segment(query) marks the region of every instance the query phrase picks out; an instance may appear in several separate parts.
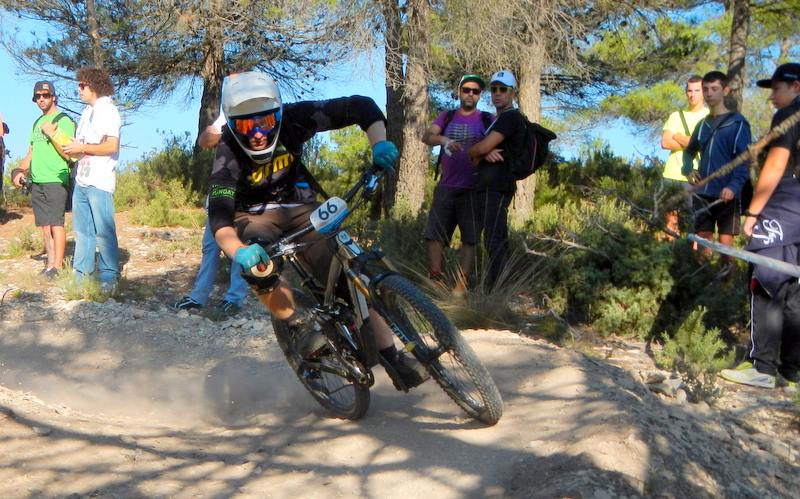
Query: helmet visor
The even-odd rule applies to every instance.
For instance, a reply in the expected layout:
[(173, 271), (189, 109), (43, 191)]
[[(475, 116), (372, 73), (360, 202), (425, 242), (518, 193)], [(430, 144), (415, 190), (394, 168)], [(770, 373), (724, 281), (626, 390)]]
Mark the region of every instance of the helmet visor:
[(228, 120), (228, 125), (232, 132), (237, 135), (244, 143), (248, 143), (253, 147), (253, 141), (260, 142), (265, 139), (266, 144), (264, 148), (268, 147), (274, 143), (280, 128), (281, 118), (281, 112), (279, 108), (268, 111), (250, 115), (235, 117)]

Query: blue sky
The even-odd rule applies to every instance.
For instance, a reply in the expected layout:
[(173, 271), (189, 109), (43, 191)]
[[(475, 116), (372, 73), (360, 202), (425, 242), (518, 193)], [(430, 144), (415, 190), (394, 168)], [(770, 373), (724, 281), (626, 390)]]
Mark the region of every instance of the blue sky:
[[(164, 142), (164, 135), (181, 135), (188, 131), (195, 138), (199, 108), (200, 90), (198, 85), (191, 89), (187, 83), (185, 91), (176, 93), (164, 103), (145, 107), (136, 112), (123, 113), (122, 150), (120, 159), (123, 164), (139, 159), (149, 151), (160, 148)], [(27, 151), (30, 128), (40, 112), (31, 100), (33, 85), (40, 78), (35, 75), (23, 74), (6, 52), (0, 49), (0, 74), (4, 74), (4, 91), (0, 100), (0, 112), (12, 130), (4, 139), (10, 154), (9, 162), (22, 157)], [(371, 62), (367, 58), (332, 73), (330, 78), (316, 87), (308, 98), (330, 98), (343, 95), (360, 94), (371, 97), (385, 110), (385, 88), (383, 84), (384, 74), (380, 57), (373, 57)], [(621, 122), (612, 122), (595, 131), (555, 143), (554, 147), (567, 156), (573, 156), (582, 144), (590, 142), (598, 137), (610, 144), (615, 153), (627, 158), (656, 155), (665, 159), (667, 154), (659, 149), (656, 139), (638, 137)], [(77, 93), (74, 82), (66, 83), (55, 81), (58, 95), (76, 97)], [(64, 98), (63, 103), (78, 114), (82, 108), (80, 104), (67, 102)], [(479, 107), (490, 110), (489, 99), (485, 96)], [(3, 21), (9, 21), (7, 14)], [(357, 80), (352, 75), (360, 75)]]

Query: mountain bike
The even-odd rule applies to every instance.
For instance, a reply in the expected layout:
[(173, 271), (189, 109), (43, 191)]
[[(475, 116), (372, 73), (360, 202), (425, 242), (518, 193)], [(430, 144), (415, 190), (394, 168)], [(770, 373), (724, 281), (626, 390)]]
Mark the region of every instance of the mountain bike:
[[(363, 417), (369, 407), (371, 387), (375, 381), (372, 368), (381, 363), (399, 390), (409, 391), (400, 377), (379, 353), (372, 333), (369, 309), (373, 309), (388, 326), (402, 345), (402, 350), (413, 355), (451, 398), (470, 416), (488, 425), (497, 423), (503, 412), (502, 399), (492, 377), (457, 329), (443, 313), (416, 285), (396, 271), (380, 250), (362, 248), (341, 226), (352, 212), (347, 205), (360, 193), (353, 211), (374, 193), (380, 179), (379, 171), (374, 166), (363, 173), (359, 180), (342, 198), (332, 196), (312, 211), (307, 225), (272, 244), (261, 243), (269, 256), (269, 261), (249, 270), (253, 276), (265, 279), (279, 274), (287, 264), (299, 278), (303, 289), (294, 291), (297, 305), (313, 312), (328, 344), (306, 357), (302, 356), (286, 323), (272, 318), (278, 343), (292, 369), (312, 396), (335, 417), (354, 420)], [(324, 285), (314, 278), (308, 265), (297, 254), (310, 243), (298, 240), (314, 232), (335, 242), (335, 255), (331, 260), (327, 281)]]

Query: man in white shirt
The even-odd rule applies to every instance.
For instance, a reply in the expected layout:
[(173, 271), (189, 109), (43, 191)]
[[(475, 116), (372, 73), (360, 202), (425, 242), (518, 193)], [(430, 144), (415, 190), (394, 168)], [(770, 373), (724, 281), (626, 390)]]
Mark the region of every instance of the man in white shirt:
[(76, 132), (76, 140), (62, 148), (69, 156), (78, 157), (76, 184), (73, 196), (73, 225), (76, 235), (76, 240), (73, 267), (79, 279), (87, 277), (95, 272), (95, 248), (100, 250), (98, 274), (102, 292), (113, 293), (119, 274), (118, 257), (119, 253), (114, 216), (113, 193), (115, 189), (116, 173), (120, 142), (121, 117), (111, 98), (115, 88), (105, 70), (94, 68), (80, 68), (76, 74), (80, 99), (87, 104), (81, 115)]

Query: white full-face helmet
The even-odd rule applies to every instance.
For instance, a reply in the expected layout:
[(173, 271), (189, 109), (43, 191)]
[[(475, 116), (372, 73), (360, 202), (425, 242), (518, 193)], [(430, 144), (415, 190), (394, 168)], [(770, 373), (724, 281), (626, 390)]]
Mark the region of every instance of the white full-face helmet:
[(265, 73), (251, 71), (233, 74), (225, 78), (221, 95), (222, 105), (222, 112), (229, 127), (240, 147), (255, 163), (262, 164), (269, 162), (276, 147), (282, 119), (282, 102), (279, 90), (274, 80)]

